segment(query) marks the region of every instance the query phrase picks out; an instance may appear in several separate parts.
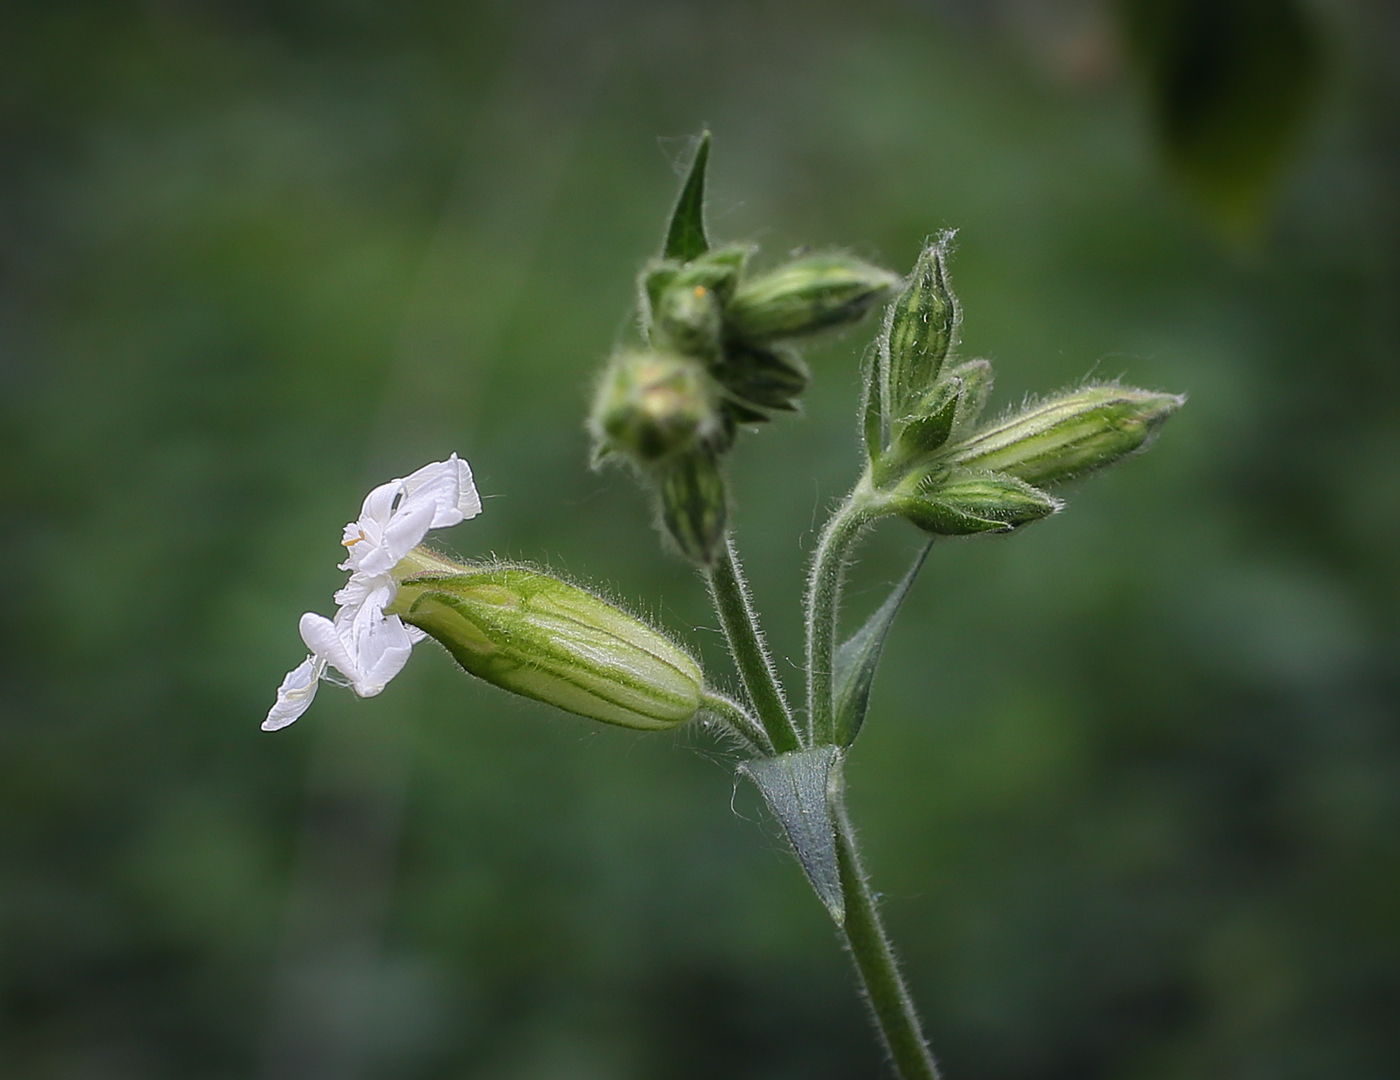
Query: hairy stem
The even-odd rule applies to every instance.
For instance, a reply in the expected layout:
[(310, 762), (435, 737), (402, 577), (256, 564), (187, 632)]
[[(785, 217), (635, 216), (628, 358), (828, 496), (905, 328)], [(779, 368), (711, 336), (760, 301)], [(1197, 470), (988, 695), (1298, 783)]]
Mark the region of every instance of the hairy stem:
[(901, 1080), (939, 1080), (939, 1072), (922, 1033), (920, 1022), (911, 997), (901, 975), (860, 860), (853, 829), (843, 804), (838, 797), (833, 805), (841, 886), (845, 902), (844, 936), (862, 982), (867, 1000), (886, 1048)]
[(725, 544), (707, 574), (712, 601), (720, 618), (729, 648), (749, 698), (776, 752), (781, 753), (802, 748), (802, 743), (764, 641), (731, 537), (727, 537)]
[(807, 703), (810, 740), (813, 745), (829, 745), (835, 742), (833, 674), (837, 622), (849, 550), (865, 528), (877, 514), (876, 505), (867, 477), (863, 479), (828, 521), (820, 536), (809, 577), (805, 602), (806, 624)]
[(702, 691), (700, 698), (701, 708), (718, 716), (735, 732), (739, 735), (755, 750), (762, 754), (771, 756), (774, 752), (772, 741), (762, 726), (743, 706), (726, 695), (714, 690), (707, 689)]

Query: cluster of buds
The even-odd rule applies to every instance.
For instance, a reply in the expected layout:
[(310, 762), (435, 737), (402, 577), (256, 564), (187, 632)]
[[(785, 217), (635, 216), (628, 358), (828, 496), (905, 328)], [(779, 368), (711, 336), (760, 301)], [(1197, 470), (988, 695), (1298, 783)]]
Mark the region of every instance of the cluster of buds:
[(590, 421), (596, 463), (614, 457), (629, 463), (656, 488), (662, 529), (686, 557), (709, 566), (724, 539), (727, 522), (727, 498), (720, 464), (741, 425), (764, 423), (777, 413), (795, 411), (809, 375), (791, 342), (824, 330), (856, 322), (900, 281), (896, 275), (843, 253), (801, 257), (766, 273), (748, 274), (752, 246), (709, 247), (703, 224), (704, 181), (709, 142), (705, 136), (673, 214), (662, 256), (648, 264), (639, 277), (640, 328), (646, 346), (618, 351), (599, 380)]
[(991, 364), (983, 359), (952, 363), (960, 319), (959, 305), (948, 283), (947, 262), (953, 233), (945, 232), (925, 248), (898, 298), (890, 305), (866, 375), (864, 430), (873, 500), (887, 513), (900, 515), (935, 536), (1007, 531), (1054, 514), (1063, 504), (1041, 489), (1103, 467), (1146, 447), (1160, 424), (1181, 406), (1185, 398), (1108, 383), (1086, 385), (1031, 404), (987, 426), (976, 426), (992, 384)]

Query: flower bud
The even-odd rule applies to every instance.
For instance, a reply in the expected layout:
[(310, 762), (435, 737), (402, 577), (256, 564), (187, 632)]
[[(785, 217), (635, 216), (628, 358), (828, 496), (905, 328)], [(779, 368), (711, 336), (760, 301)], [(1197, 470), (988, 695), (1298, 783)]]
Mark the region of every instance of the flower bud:
[(958, 304), (947, 282), (946, 259), (953, 232), (946, 231), (922, 252), (903, 290), (890, 307), (883, 345), (888, 370), (891, 416), (896, 420), (908, 415), (934, 386), (945, 360), (954, 344), (960, 316)]
[(1184, 397), (1113, 385), (1089, 386), (1040, 403), (977, 432), (951, 451), (949, 462), (969, 468), (1004, 472), (1034, 484), (1052, 484), (1112, 463), (1144, 447), (1161, 423), (1184, 403)]
[(727, 524), (727, 495), (723, 477), (713, 454), (702, 448), (693, 453), (682, 455), (666, 465), (660, 477), (659, 494), (663, 529), (684, 556), (701, 566), (710, 566), (723, 541)]
[(715, 401), (715, 386), (698, 361), (671, 353), (627, 352), (614, 357), (599, 385), (589, 426), (599, 453), (618, 452), (640, 463), (650, 463), (687, 450), (717, 430), (720, 420)]
[[(809, 378), (805, 365), (796, 355), (779, 347), (769, 348), (732, 344), (711, 368), (711, 373), (726, 391), (727, 396), (739, 399), (742, 404), (765, 409), (792, 411), (796, 409), (796, 400), (806, 388)], [(766, 415), (760, 415), (760, 419), (767, 419)]]
[(1047, 516), (1059, 510), (1061, 502), (1015, 477), (1002, 474), (960, 471), (935, 479), (927, 479), (910, 492), (897, 491), (890, 504), (891, 510), (930, 534), (946, 536), (969, 535), (986, 532), (1004, 532)]
[(802, 335), (860, 319), (872, 304), (900, 281), (894, 274), (852, 257), (841, 255), (823, 255), (800, 259), (741, 284), (724, 311), (726, 331), (732, 338), (755, 343)]
[(710, 359), (719, 355), (722, 334), (721, 303), (716, 291), (702, 283), (691, 283), (686, 280), (689, 275), (681, 274), (660, 293), (654, 310), (652, 328), (653, 342), (659, 347), (694, 356)]
[(744, 244), (733, 244), (709, 251), (686, 263), (678, 278), (680, 284), (687, 286), (703, 285), (715, 293), (722, 302), (727, 302), (732, 296), (748, 260), (756, 250), (753, 246)]
[(639, 282), (639, 291), (646, 322), (654, 324), (664, 293), (672, 287), (693, 289), (698, 285), (713, 293), (722, 305), (730, 300), (746, 262), (755, 249), (747, 245), (732, 245), (707, 252), (686, 263), (670, 259), (653, 260), (642, 273)]
[(519, 566), (455, 567), (453, 572), (427, 571), (403, 579), (391, 612), (441, 642), (466, 671), (508, 691), (611, 724), (650, 731), (672, 728), (689, 720), (698, 710), (703, 673), (695, 660), (652, 627), (583, 589), (546, 574)]

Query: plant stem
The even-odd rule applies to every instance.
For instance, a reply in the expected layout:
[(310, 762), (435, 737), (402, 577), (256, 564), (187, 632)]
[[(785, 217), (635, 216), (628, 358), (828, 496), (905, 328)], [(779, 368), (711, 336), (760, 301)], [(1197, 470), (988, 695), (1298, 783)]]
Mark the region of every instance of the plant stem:
[(833, 689), (833, 672), (837, 621), (849, 549), (875, 514), (875, 502), (866, 476), (828, 520), (821, 534), (813, 560), (805, 601), (806, 623), (806, 652), (809, 735), (812, 745), (829, 745), (835, 743)]
[(940, 1074), (924, 1038), (914, 1004), (901, 975), (860, 860), (854, 833), (841, 798), (832, 800), (840, 877), (845, 903), (845, 920), (842, 930), (861, 979), (875, 1021), (900, 1080), (939, 1080)]
[(774, 750), (771, 740), (764, 729), (742, 705), (720, 692), (707, 689), (700, 694), (701, 707), (719, 716), (757, 752), (771, 756)]
[(729, 648), (751, 702), (776, 752), (781, 753), (801, 749), (803, 744), (792, 717), (763, 638), (731, 537), (726, 537), (725, 544), (707, 574), (713, 604), (720, 618)]

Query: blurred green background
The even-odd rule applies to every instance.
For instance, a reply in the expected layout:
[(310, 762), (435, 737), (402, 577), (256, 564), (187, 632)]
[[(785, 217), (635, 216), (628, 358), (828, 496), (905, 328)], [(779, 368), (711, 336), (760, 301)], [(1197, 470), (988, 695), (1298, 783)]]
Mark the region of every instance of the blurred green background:
[[(331, 611), (340, 531), (371, 485), (457, 450), (474, 465), (488, 509), (446, 539), (464, 557), (494, 552), (563, 568), (650, 612), (724, 668), (715, 625), (692, 571), (659, 549), (644, 499), (624, 475), (589, 473), (581, 421), (592, 373), (626, 329), (635, 269), (657, 249), (686, 135), (713, 126), (712, 233), (760, 242), (769, 261), (800, 245), (842, 246), (902, 271), (937, 228), (960, 229), (953, 279), (965, 306), (963, 355), (995, 359), (1001, 405), (1096, 374), (1192, 395), (1151, 453), (1071, 492), (1068, 512), (1013, 539), (941, 544), (897, 624), (850, 774), (852, 807), (934, 1045), (953, 1080), (1395, 1077), (1400, 1050), (1400, 202), (1400, 16), (1383, 0), (1098, 3), (1094, 0), (444, 3), (440, 0), (8, 0), (0, 9), (0, 469), (7, 604), (0, 672), (0, 1075), (9, 1080), (868, 1078), (883, 1068), (832, 928), (757, 802), (703, 732), (657, 737), (604, 729), (471, 682), (429, 646), (379, 699), (326, 688), (308, 717), (278, 736), (257, 731), (281, 675), (302, 658), (298, 614)], [(739, 539), (785, 673), (801, 650), (796, 599), (817, 516), (855, 476), (854, 395), (867, 326), (815, 348), (806, 415), (745, 438), (733, 462)], [(873, 539), (854, 583), (853, 618), (901, 571), (915, 535), (891, 525)]]

